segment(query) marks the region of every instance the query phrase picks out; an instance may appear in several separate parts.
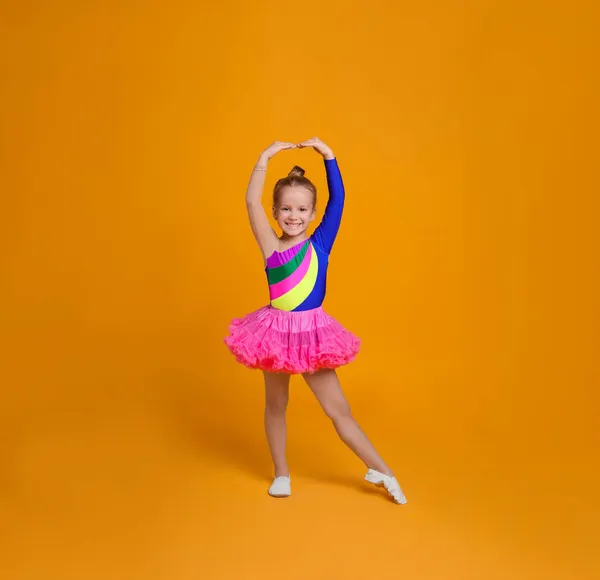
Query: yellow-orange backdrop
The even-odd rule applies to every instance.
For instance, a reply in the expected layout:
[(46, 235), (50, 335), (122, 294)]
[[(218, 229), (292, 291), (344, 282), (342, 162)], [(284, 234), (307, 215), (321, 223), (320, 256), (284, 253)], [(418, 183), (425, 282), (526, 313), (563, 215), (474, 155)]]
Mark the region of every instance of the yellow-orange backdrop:
[[(28, 579), (364, 578), (377, 571), (392, 579), (589, 578), (597, 577), (598, 507), (592, 495), (598, 487), (598, 328), (597, 194), (598, 145), (597, 4), (593, 2), (491, 1), (257, 2), (1, 1), (0, 11), (1, 64), (2, 332), (2, 577)], [(301, 141), (317, 134), (336, 152), (347, 190), (346, 212), (330, 269), (327, 310), (364, 339), (361, 355), (339, 374), (357, 419), (397, 473), (410, 503), (397, 507), (362, 481), (363, 466), (340, 442), (305, 385), (294, 378), (289, 424), (293, 496), (277, 502), (265, 494), (272, 471), (262, 430), (263, 391), (260, 375), (237, 365), (221, 343), (229, 320), (264, 304), (267, 290), (259, 255), (246, 222), (243, 196), (255, 157), (273, 140)], [(298, 162), (326, 196), (321, 157), (305, 149), (275, 157), (268, 172), (266, 189)]]

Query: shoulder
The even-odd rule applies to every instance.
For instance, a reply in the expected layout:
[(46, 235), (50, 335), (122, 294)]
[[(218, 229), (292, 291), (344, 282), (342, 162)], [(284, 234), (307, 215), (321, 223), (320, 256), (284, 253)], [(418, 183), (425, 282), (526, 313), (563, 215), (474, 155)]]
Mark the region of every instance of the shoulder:
[(309, 238), (310, 242), (314, 249), (316, 253), (322, 256), (328, 257), (329, 253), (324, 245), (324, 241), (319, 235), (314, 235)]

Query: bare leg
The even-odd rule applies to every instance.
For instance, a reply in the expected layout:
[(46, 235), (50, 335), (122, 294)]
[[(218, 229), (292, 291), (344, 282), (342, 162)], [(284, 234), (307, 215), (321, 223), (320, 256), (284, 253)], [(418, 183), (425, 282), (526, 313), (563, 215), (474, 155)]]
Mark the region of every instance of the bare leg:
[(290, 476), (286, 458), (286, 411), (289, 399), (289, 389), (290, 375), (282, 373), (273, 373), (263, 371), (265, 380), (266, 399), (264, 420), (267, 439), (274, 465), (275, 477), (284, 476)]
[(311, 374), (304, 374), (303, 377), (317, 398), (324, 411), (332, 421), (339, 436), (346, 445), (364, 462), (367, 467), (393, 477), (393, 473), (377, 452), (357, 423), (351, 413), (350, 407), (343, 393), (335, 369), (323, 369)]

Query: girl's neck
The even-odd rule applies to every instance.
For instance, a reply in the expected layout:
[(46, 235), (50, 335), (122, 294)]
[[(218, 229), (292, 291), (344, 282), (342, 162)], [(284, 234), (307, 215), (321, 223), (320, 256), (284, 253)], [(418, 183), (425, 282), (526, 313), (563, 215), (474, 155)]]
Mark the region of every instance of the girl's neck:
[(297, 236), (289, 236), (284, 233), (279, 239), (282, 244), (287, 247), (291, 247), (296, 245), (308, 239), (305, 231)]

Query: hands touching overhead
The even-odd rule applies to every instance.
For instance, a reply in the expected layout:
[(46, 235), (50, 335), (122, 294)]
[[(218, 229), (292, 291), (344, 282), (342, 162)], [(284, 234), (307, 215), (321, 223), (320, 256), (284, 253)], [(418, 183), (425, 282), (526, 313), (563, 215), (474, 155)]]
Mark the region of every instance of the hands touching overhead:
[(325, 159), (334, 159), (333, 150), (317, 137), (316, 136), (297, 144), (288, 142), (276, 141), (267, 147), (261, 154), (258, 162), (256, 166), (257, 169), (264, 169), (271, 158), (279, 152), (287, 149), (306, 148), (312, 147), (317, 152), (322, 155)]

